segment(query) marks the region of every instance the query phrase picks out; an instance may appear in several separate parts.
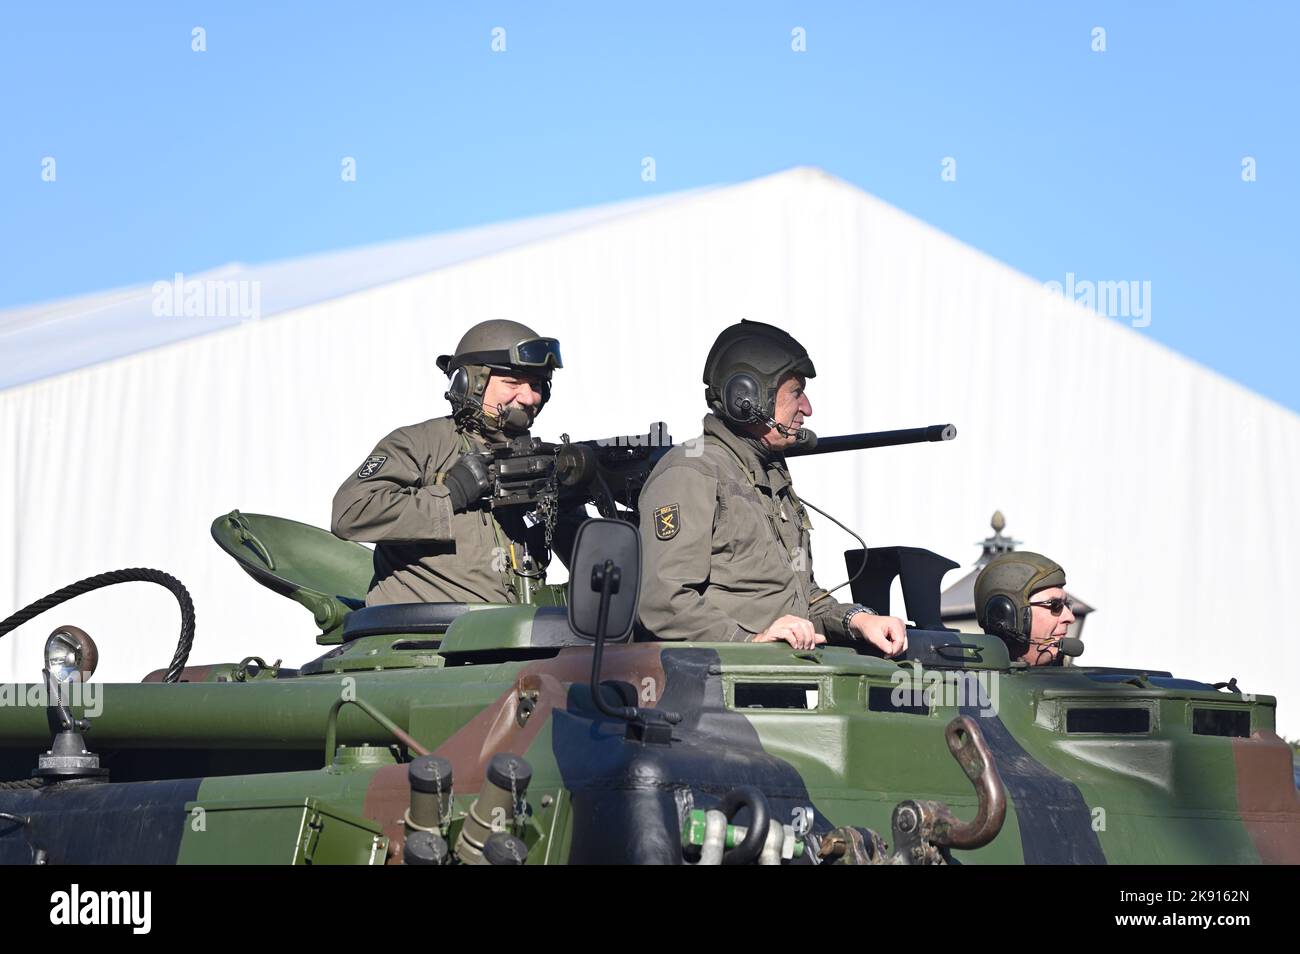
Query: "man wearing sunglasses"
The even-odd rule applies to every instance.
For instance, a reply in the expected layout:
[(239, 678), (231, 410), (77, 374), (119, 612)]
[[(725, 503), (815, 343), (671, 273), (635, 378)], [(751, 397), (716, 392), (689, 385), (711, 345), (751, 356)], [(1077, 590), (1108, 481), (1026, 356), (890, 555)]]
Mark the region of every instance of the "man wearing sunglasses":
[(1075, 620), (1070, 599), (1065, 592), (1066, 577), (1062, 567), (1043, 555), (1026, 551), (1012, 551), (995, 556), (982, 570), (975, 583), (975, 601), (977, 620), (986, 633), (999, 636), (1006, 642), (1012, 660), (1022, 660), (1032, 667), (1059, 664), (1062, 653), (1062, 641), (1068, 639), (1070, 626)]
[[(340, 487), (333, 500), (332, 531), (345, 539), (375, 543), (374, 574), (367, 605), (412, 602), (517, 602), (523, 577), (538, 581), (549, 560), (542, 517), (521, 507), (489, 509), (483, 499), (489, 488), (487, 446), (525, 435), (550, 396), (552, 371), (562, 366), (558, 342), (514, 321), (492, 320), (474, 325), (461, 339), (454, 354), (439, 356), (437, 365), (448, 377), (447, 397), (453, 414), (399, 428), (383, 439)], [(553, 544), (564, 559), (577, 524), (586, 513), (562, 513)]]

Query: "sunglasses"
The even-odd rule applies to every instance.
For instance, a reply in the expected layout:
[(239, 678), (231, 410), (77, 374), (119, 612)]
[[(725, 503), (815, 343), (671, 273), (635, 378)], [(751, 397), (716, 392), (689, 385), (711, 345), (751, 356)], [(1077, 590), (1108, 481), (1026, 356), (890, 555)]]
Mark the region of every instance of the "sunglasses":
[(1048, 608), (1052, 616), (1060, 616), (1065, 608), (1073, 609), (1074, 601), (1068, 597), (1063, 598), (1055, 598), (1048, 600), (1032, 602), (1027, 605), (1044, 607)]

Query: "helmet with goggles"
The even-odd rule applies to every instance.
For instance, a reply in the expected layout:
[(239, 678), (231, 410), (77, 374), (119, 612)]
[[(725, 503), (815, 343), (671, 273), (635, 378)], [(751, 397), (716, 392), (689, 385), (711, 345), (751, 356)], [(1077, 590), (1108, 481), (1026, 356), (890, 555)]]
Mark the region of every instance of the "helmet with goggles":
[(460, 340), (453, 354), (439, 356), (436, 366), (450, 377), (446, 398), (452, 403), (454, 416), (463, 424), (480, 423), (507, 431), (525, 431), (531, 422), (531, 415), (519, 408), (484, 408), (483, 399), (492, 371), (513, 372), (537, 378), (543, 406), (549, 398), (552, 370), (563, 366), (558, 339), (540, 336), (526, 325), (505, 319), (496, 319), (478, 323), (469, 329)]

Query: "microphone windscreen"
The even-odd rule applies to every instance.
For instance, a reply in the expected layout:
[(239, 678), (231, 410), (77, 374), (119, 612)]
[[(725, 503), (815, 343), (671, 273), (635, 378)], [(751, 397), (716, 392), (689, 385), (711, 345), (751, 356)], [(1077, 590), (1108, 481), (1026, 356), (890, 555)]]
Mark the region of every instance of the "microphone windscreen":
[(816, 447), (818, 440), (816, 435), (812, 430), (805, 428), (800, 428), (798, 435), (798, 441), (796, 446), (804, 450), (812, 450)]
[(1083, 655), (1085, 647), (1081, 639), (1074, 637), (1063, 637), (1059, 642), (1060, 650), (1063, 655), (1074, 657), (1078, 657)]

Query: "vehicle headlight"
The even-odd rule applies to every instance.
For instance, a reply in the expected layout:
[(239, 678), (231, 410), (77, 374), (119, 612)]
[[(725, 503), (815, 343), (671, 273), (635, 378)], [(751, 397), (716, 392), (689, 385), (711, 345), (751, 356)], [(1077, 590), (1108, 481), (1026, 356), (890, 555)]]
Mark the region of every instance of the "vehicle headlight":
[(78, 677), (84, 682), (94, 673), (98, 662), (98, 652), (96, 644), (86, 632), (75, 626), (61, 626), (52, 633), (45, 644), (45, 667), (58, 683), (67, 683)]

